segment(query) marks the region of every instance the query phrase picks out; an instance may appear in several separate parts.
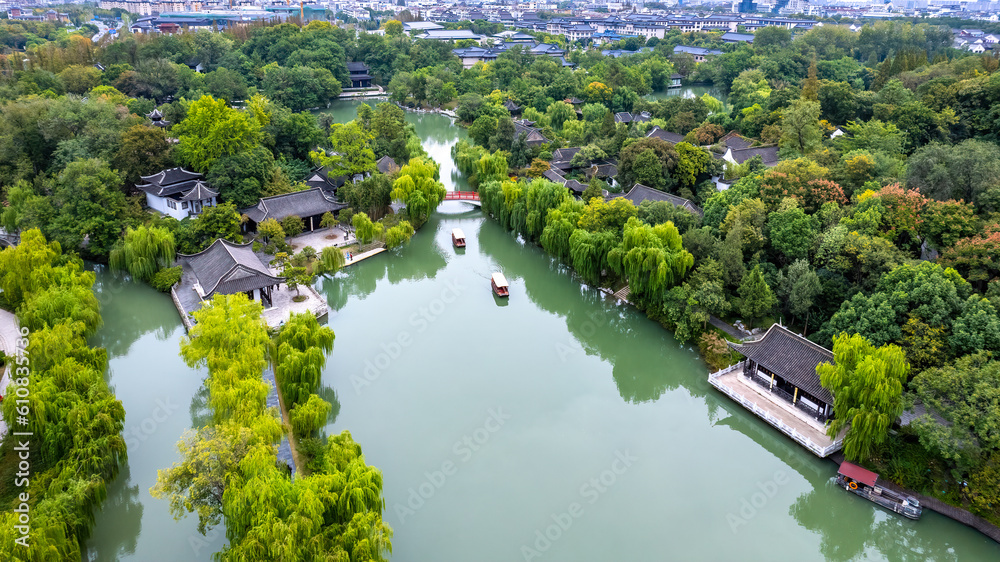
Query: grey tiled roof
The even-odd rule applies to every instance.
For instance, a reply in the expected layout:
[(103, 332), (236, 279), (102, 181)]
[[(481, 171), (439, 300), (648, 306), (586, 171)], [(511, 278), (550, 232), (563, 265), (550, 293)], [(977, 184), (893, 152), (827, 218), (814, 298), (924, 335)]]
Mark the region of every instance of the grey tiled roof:
[(284, 194), (261, 199), (257, 206), (245, 209), (241, 212), (258, 224), (266, 219), (273, 218), (279, 221), (289, 216), (297, 216), (303, 218), (338, 211), (346, 207), (346, 204), (334, 201), (326, 197), (318, 187), (312, 189)]
[(727, 148), (740, 149), (748, 148), (752, 146), (752, 142), (749, 140), (743, 137), (734, 131), (732, 131), (721, 138), (719, 142), (722, 142)]
[(664, 130), (658, 126), (654, 126), (646, 136), (650, 138), (657, 138), (672, 144), (675, 144), (683, 141), (684, 136), (679, 134)]
[(230, 294), (249, 291), (281, 283), (285, 278), (273, 276), (268, 268), (252, 250), (251, 244), (236, 244), (223, 239), (218, 239), (209, 248), (199, 253), (190, 255), (178, 254), (178, 261), (188, 266), (194, 274), (206, 297), (215, 293)]
[(631, 190), (626, 194), (623, 197), (631, 201), (638, 207), (643, 201), (665, 201), (699, 216), (703, 216), (703, 210), (692, 202), (687, 199), (671, 194), (640, 184), (635, 184)]
[(141, 179), (150, 184), (159, 185), (167, 185), (183, 181), (195, 179), (199, 179), (203, 176), (198, 173), (185, 170), (180, 167), (174, 167), (149, 176), (141, 176)]
[(552, 160), (552, 166), (562, 169), (570, 167), (570, 163), (574, 157), (581, 149), (580, 147), (574, 147), (570, 148), (561, 148), (553, 151)]
[(755, 148), (735, 149), (730, 149), (732, 157), (737, 163), (741, 164), (745, 162), (756, 155), (760, 155), (764, 165), (769, 167), (777, 164), (780, 160), (778, 155), (779, 147), (753, 147)]
[(197, 173), (188, 171), (181, 168), (171, 168), (153, 175), (140, 177), (146, 182), (135, 186), (139, 189), (154, 196), (165, 197), (188, 191), (195, 187), (195, 184), (202, 179), (202, 175)]
[(739, 344), (730, 343), (729, 346), (768, 370), (781, 377), (816, 398), (828, 404), (833, 404), (833, 397), (830, 391), (821, 386), (819, 377), (816, 372), (816, 367), (823, 362), (833, 363), (833, 356), (832, 352), (775, 323), (760, 339)]
[(195, 186), (181, 197), (181, 200), (188, 201), (196, 201), (207, 200), (217, 196), (220, 194), (208, 188), (201, 180), (195, 182)]
[(399, 170), (400, 168), (399, 164), (396, 163), (395, 160), (388, 156), (383, 156), (376, 164), (377, 169), (380, 173), (387, 174), (392, 173)]
[(550, 181), (561, 184), (561, 185), (565, 185), (567, 180), (563, 176), (559, 174), (557, 170), (549, 169), (544, 172), (542, 176)]

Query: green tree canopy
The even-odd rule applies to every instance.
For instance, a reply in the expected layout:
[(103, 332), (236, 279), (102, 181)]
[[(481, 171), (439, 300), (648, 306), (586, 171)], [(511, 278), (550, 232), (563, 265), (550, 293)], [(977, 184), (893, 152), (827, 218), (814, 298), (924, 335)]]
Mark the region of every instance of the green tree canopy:
[(830, 423), (827, 434), (832, 438), (836, 438), (844, 428), (848, 427), (844, 440), (844, 455), (850, 461), (866, 461), (886, 439), (890, 427), (903, 411), (902, 390), (910, 369), (902, 349), (895, 345), (875, 347), (859, 334), (850, 335), (843, 333), (834, 338), (834, 364), (824, 363), (816, 367), (822, 386), (833, 394), (835, 416)]

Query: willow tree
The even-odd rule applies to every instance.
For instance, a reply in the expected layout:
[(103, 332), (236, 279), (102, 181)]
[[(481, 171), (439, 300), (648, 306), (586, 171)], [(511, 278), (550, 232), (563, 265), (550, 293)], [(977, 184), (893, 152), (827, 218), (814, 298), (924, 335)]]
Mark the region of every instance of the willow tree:
[(330, 246), (330, 247), (323, 248), (316, 263), (314, 265), (314, 272), (318, 275), (333, 275), (345, 265), (346, 261), (343, 251), (339, 248)]
[(533, 240), (538, 241), (544, 229), (549, 211), (556, 208), (567, 198), (571, 198), (567, 188), (559, 184), (543, 179), (536, 179), (529, 184), (525, 192), (525, 205), (527, 214), (525, 219), (527, 235)]
[(844, 427), (849, 427), (844, 439), (844, 455), (849, 460), (863, 460), (870, 458), (876, 447), (885, 441), (890, 427), (903, 411), (902, 390), (910, 369), (903, 350), (895, 345), (889, 344), (876, 348), (860, 335), (843, 333), (833, 339), (834, 364), (822, 363), (815, 368), (822, 385), (833, 394), (835, 416), (828, 428), (829, 437), (835, 438)]
[(569, 261), (571, 257), (570, 239), (583, 212), (584, 208), (583, 202), (568, 197), (562, 201), (558, 207), (549, 211), (546, 218), (546, 223), (541, 236), (540, 241), (544, 249), (551, 254), (565, 261)]
[(485, 183), (489, 181), (500, 181), (507, 178), (508, 168), (508, 164), (505, 156), (500, 152), (483, 154), (478, 161), (476, 167), (476, 179), (479, 184)]
[(360, 212), (352, 216), (352, 224), (357, 238), (362, 244), (366, 244), (370, 243), (382, 234), (384, 227), (382, 223), (373, 222), (366, 213)]
[(661, 302), (665, 291), (681, 282), (694, 263), (694, 257), (683, 248), (681, 235), (671, 221), (651, 227), (633, 216), (625, 225), (621, 244), (609, 252), (608, 261), (613, 271), (627, 279), (631, 293), (636, 295), (639, 300), (651, 304)]
[(386, 230), (385, 237), (387, 248), (392, 249), (403, 245), (409, 242), (415, 231), (410, 222), (405, 220)]
[(438, 167), (433, 161), (420, 158), (414, 158), (401, 168), (390, 195), (392, 199), (401, 201), (406, 204), (407, 213), (412, 221), (419, 225), (427, 219), (431, 211), (435, 210), (444, 199), (447, 191), (438, 179)]
[(276, 343), (276, 368), (275, 373), (283, 395), (292, 403), (305, 403), (318, 388), (321, 381), (322, 369), (326, 362), (326, 355), (333, 349), (334, 333), (330, 328), (320, 326), (312, 313), (304, 313), (292, 315), (279, 334)]
[(590, 232), (583, 229), (576, 229), (569, 238), (571, 260), (573, 267), (584, 279), (588, 284), (597, 285), (601, 282), (602, 272), (609, 269), (608, 258), (608, 253), (619, 244), (620, 240), (615, 232), (609, 231)]
[(170, 265), (175, 259), (175, 247), (174, 236), (168, 229), (161, 227), (154, 227), (140, 226), (136, 229), (128, 228), (123, 240), (117, 244), (110, 254), (109, 259), (109, 264), (112, 269), (119, 271), (127, 271), (136, 280), (145, 282), (150, 280), (157, 271)]

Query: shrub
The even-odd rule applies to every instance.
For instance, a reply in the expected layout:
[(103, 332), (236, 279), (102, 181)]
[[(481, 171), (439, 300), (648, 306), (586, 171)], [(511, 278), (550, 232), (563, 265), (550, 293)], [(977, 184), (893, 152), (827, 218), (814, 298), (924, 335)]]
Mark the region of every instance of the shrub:
[(728, 366), (732, 363), (731, 352), (727, 345), (726, 340), (717, 333), (711, 331), (703, 334), (699, 339), (699, 348), (707, 363), (715, 370), (719, 370)]
[(154, 274), (150, 282), (153, 287), (162, 292), (169, 292), (171, 288), (181, 279), (182, 273), (182, 269), (179, 265), (175, 267), (165, 268), (160, 270)]

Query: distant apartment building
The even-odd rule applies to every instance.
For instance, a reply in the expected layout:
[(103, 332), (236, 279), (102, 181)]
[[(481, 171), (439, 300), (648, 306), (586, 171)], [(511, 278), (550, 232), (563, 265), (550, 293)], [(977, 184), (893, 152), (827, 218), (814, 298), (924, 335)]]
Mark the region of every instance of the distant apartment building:
[(181, 12), (186, 10), (185, 2), (181, 1), (163, 0), (159, 0), (154, 2), (134, 0), (102, 0), (98, 3), (98, 7), (102, 9), (119, 9), (143, 16), (157, 15), (166, 12)]

